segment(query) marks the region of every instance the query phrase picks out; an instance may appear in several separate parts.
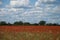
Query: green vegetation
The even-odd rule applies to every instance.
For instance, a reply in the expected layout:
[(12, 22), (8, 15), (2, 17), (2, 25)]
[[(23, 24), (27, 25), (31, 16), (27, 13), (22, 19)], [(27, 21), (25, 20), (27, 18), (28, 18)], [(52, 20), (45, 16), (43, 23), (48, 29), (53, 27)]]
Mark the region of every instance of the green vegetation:
[(21, 21), (17, 22), (14, 22), (13, 26), (14, 25), (23, 25), (23, 22)]
[(44, 25), (53, 26), (60, 26), (60, 24), (54, 23), (46, 23), (46, 21), (41, 21), (38, 23), (36, 23), (32, 24), (28, 22), (17, 21), (12, 24), (10, 23), (6, 23), (5, 21), (1, 21), (0, 24), (0, 26), (5, 25), (35, 25), (36, 26), (41, 25), (46, 26)]
[(46, 21), (41, 21), (40, 20), (39, 25), (46, 25)]
[(2, 21), (1, 20), (0, 25), (6, 25), (8, 24), (4, 21)]

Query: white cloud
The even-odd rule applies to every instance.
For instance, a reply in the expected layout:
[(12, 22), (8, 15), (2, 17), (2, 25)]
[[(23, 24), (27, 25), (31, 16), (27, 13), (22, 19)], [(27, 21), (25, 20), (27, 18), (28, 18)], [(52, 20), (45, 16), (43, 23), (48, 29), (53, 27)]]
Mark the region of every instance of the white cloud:
[(38, 0), (35, 4), (35, 6), (41, 6), (43, 4), (49, 2), (53, 2), (57, 0)]
[(0, 2), (0, 6), (2, 4), (1, 0)]
[(53, 10), (52, 12), (55, 13), (60, 13), (60, 6), (56, 6)]
[[(58, 17), (60, 16), (57, 17), (57, 15), (55, 16), (54, 17), (55, 14), (53, 13), (58, 13), (58, 10), (60, 12), (59, 10), (60, 8), (59, 6), (57, 6), (53, 8), (48, 5), (47, 4), (44, 8), (42, 7), (36, 7), (29, 9), (25, 10), (27, 9), (19, 8), (12, 8), (14, 7), (10, 8), (4, 8), (0, 9), (0, 17), (5, 17), (7, 14), (8, 18), (7, 17), (5, 18), (1, 18), (1, 20), (2, 20), (6, 19), (5, 20), (9, 19), (7, 20), (12, 19), (9, 21), (13, 20), (17, 21), (22, 20), (27, 21), (32, 20), (29, 22), (33, 21), (37, 21), (38, 23), (38, 21), (47, 19), (49, 21), (53, 22), (53, 20), (55, 20), (54, 23), (56, 20), (56, 18), (60, 18)], [(60, 19), (58, 19), (58, 20), (59, 20)]]
[[(53, 4), (43, 4), (43, 2), (51, 1), (52, 2), (56, 0), (39, 0), (35, 3), (35, 7), (33, 4), (33, 7), (29, 9), (20, 8), (16, 8), (13, 6), (30, 6), (31, 7), (29, 4), (29, 0), (11, 0), (10, 3), (10, 5), (7, 5), (6, 8), (1, 8), (0, 11), (0, 18), (1, 20), (5, 20), (8, 21), (6, 20), (11, 21), (19, 21), (19, 20), (32, 22), (36, 22), (37, 20), (37, 22), (41, 20), (46, 20), (51, 22), (55, 21), (54, 22), (58, 19), (55, 19), (60, 17), (60, 16), (57, 16), (58, 14), (57, 13), (60, 13), (60, 6), (56, 6)], [(59, 18), (57, 22), (60, 20)], [(54, 15), (54, 13), (55, 13), (55, 14)], [(56, 14), (56, 17), (55, 15)]]
[(29, 4), (29, 0), (11, 0), (10, 3), (11, 6), (28, 6)]

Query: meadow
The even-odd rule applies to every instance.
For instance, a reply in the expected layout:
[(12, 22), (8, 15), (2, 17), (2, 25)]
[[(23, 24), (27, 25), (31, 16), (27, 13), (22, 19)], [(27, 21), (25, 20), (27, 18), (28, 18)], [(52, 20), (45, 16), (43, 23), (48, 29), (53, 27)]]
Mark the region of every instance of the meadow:
[(0, 40), (60, 40), (60, 27), (58, 26), (0, 26)]

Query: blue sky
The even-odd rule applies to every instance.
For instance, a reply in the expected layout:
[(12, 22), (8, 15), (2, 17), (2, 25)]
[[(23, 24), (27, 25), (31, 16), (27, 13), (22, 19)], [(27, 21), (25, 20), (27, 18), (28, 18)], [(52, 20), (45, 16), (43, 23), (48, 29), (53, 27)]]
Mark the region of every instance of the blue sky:
[(12, 23), (16, 21), (20, 21), (34, 23), (38, 23), (39, 21), (44, 20), (48, 22), (49, 23), (60, 23), (60, 0), (0, 0), (0, 21), (4, 21)]

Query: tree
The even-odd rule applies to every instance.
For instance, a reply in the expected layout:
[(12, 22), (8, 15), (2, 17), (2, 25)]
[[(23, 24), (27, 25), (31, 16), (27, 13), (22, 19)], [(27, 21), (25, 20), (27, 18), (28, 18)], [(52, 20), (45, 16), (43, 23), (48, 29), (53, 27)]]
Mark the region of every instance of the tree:
[(17, 22), (14, 22), (14, 25), (23, 25), (23, 22), (21, 21)]
[(24, 25), (31, 25), (29, 22), (25, 22)]
[(19, 21), (19, 25), (23, 25), (23, 22), (21, 21)]
[(60, 24), (54, 23), (53, 22), (53, 26), (58, 26)]
[(45, 25), (52, 26), (52, 23), (48, 23)]
[(59, 26), (59, 24), (55, 23), (49, 23), (45, 25), (52, 26)]
[(46, 21), (41, 21), (40, 20), (39, 25), (45, 25), (46, 23)]
[(13, 24), (9, 23), (7, 23), (8, 26), (9, 24), (9, 26)]
[(6, 25), (8, 24), (4, 21), (2, 21), (1, 20), (0, 25)]
[(35, 24), (31, 24), (37, 26), (39, 24), (37, 23), (33, 23)]

